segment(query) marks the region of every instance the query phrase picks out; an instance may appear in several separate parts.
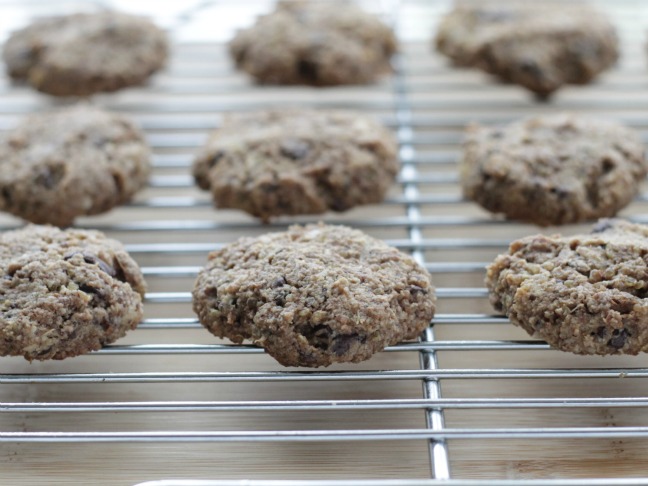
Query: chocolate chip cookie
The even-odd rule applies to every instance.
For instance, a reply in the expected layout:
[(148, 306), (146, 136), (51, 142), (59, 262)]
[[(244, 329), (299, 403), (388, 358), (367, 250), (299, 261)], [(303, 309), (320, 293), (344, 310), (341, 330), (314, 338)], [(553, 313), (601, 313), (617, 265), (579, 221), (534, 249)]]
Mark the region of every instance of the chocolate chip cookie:
[(168, 43), (165, 33), (148, 20), (140, 17), (111, 11), (97, 13), (82, 13), (41, 19), (12, 34), (5, 44), (3, 54), (8, 74), (15, 79), (27, 82), (39, 91), (57, 96), (87, 96), (100, 92), (112, 92), (128, 86), (141, 84), (153, 73), (161, 68), (165, 63), (168, 51)]
[(601, 220), (590, 234), (568, 237), (535, 235), (513, 242), (507, 254), (501, 255), (488, 267), (486, 282), (490, 292), (490, 300), (497, 311), (506, 313), (512, 323), (545, 340), (553, 347), (578, 354), (637, 354), (648, 349), (648, 226), (628, 223), (620, 220)]
[(119, 242), (107, 238), (98, 231), (60, 230), (54, 227), (30, 225), (25, 228), (0, 234), (0, 350), (0, 356), (22, 356), (29, 360), (62, 359), (88, 353), (116, 340), (138, 325), (143, 315), (142, 300), (145, 290), (145, 283), (139, 268)]
[(260, 83), (275, 84), (300, 84), (322, 86), (369, 83), (375, 81), (380, 75), (390, 71), (390, 59), (397, 46), (393, 32), (375, 16), (345, 2), (303, 1), (284, 1), (279, 3), (275, 11), (260, 18), (255, 25), (238, 33), (229, 44), (230, 53), (238, 68), (248, 73)]
[(436, 48), (458, 65), (478, 68), (495, 75), (506, 81), (521, 85), (542, 97), (546, 97), (565, 84), (586, 84), (615, 63), (619, 56), (618, 40), (615, 29), (605, 16), (587, 5), (561, 2), (551, 2), (459, 1), (451, 12), (442, 19), (436, 35)]
[(359, 231), (345, 227), (321, 225), (292, 226), (287, 232), (267, 234), (257, 238), (244, 238), (210, 254), (207, 266), (200, 272), (193, 291), (193, 307), (203, 325), (216, 336), (227, 337), (236, 343), (248, 339), (265, 348), (267, 352), (283, 365), (317, 367), (339, 362), (357, 362), (365, 360), (388, 345), (416, 338), (428, 325), (435, 312), (435, 295), (428, 272), (407, 255)]
[(487, 128), (474, 125), (468, 128), (460, 170), (461, 182), (465, 196), (492, 212), (505, 214), (509, 218), (533, 223), (543, 226), (564, 224), (596, 219), (605, 216), (612, 216), (632, 201), (648, 171), (643, 143), (635, 132), (616, 123), (585, 118), (572, 115), (560, 114), (527, 119), (502, 128)]
[(99, 214), (127, 201), (146, 183), (150, 170), (150, 152), (143, 135), (128, 118), (85, 105), (80, 105), (29, 116), (6, 136), (0, 144), (0, 209), (35, 223), (49, 223), (61, 226), (71, 225), (77, 216)]
[(193, 173), (199, 186), (212, 192), (215, 205), (220, 208), (239, 208), (266, 221), (272, 216), (322, 213), (328, 210), (343, 211), (357, 205), (381, 202), (398, 172), (397, 144), (392, 134), (385, 128), (366, 116), (348, 112), (303, 110), (257, 112), (235, 115), (226, 118), (221, 128), (216, 130), (194, 162)]

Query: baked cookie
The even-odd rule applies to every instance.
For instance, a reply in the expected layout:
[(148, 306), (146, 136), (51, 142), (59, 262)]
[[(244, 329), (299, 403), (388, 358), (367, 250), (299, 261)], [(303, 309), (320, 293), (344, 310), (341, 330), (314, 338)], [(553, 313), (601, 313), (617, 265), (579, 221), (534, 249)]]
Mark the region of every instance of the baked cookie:
[(648, 233), (648, 227), (619, 220), (601, 220), (590, 234), (568, 237), (535, 235), (513, 242), (507, 254), (498, 256), (488, 268), (486, 282), (490, 292), (490, 300), (497, 311), (506, 313), (512, 323), (545, 340), (553, 347), (578, 354), (637, 354), (642, 351), (648, 351)]
[(0, 145), (0, 209), (35, 223), (49, 223), (61, 226), (71, 225), (77, 216), (99, 214), (127, 201), (146, 183), (150, 170), (150, 152), (143, 135), (129, 119), (88, 106), (79, 105), (28, 117), (7, 135)]
[(100, 92), (112, 92), (128, 86), (141, 84), (152, 74), (164, 65), (168, 51), (166, 34), (149, 21), (141, 17), (110, 11), (98, 13), (84, 13), (41, 19), (12, 34), (5, 44), (3, 54), (8, 73), (14, 79), (26, 81), (39, 91), (58, 96), (87, 96)]
[(320, 225), (291, 226), (287, 232), (267, 234), (257, 238), (244, 238), (210, 254), (207, 266), (200, 272), (193, 291), (193, 307), (203, 325), (216, 336), (227, 337), (236, 343), (248, 339), (265, 348), (267, 352), (283, 365), (317, 367), (339, 362), (357, 362), (365, 360), (388, 345), (416, 338), (429, 324), (435, 310), (435, 295), (428, 272), (407, 255), (359, 231), (346, 227)]
[(537, 2), (483, 1), (458, 1), (453, 10), (442, 19), (436, 35), (436, 46), (439, 51), (449, 57), (456, 65), (480, 68), (503, 79), (523, 86), (542, 97), (546, 97), (565, 84), (586, 84), (617, 61), (619, 54), (618, 40), (615, 29), (606, 17), (587, 5), (550, 2)]
[(636, 133), (618, 124), (563, 114), (528, 119), (513, 123), (503, 128), (486, 128), (475, 125), (468, 128), (460, 168), (460, 174), (464, 195), (493, 213), (503, 213), (509, 218), (533, 223), (543, 226), (565, 224), (611, 216), (631, 202), (648, 170), (642, 141)]
[(351, 84), (365, 84), (375, 81), (380, 75), (390, 71), (390, 59), (397, 46), (393, 32), (375, 16), (345, 2), (303, 1), (281, 1), (274, 12), (261, 17), (255, 25), (239, 32), (229, 44), (230, 53), (238, 68), (253, 76), (259, 83), (276, 84), (300, 84), (320, 86)]
[(64, 359), (97, 350), (125, 335), (128, 330), (135, 328), (142, 318), (142, 300), (145, 290), (145, 283), (138, 267), (119, 242), (107, 238), (98, 231), (68, 230), (63, 231), (53, 227), (31, 225), (21, 229), (0, 234), (0, 271), (4, 277), (0, 281), (0, 356), (22, 356), (29, 360)]
[(290, 111), (270, 111), (241, 114), (226, 118), (221, 128), (216, 130), (194, 162), (193, 173), (199, 186), (212, 192), (215, 205), (221, 208), (239, 208), (266, 221), (272, 216), (322, 213), (328, 210), (343, 211), (357, 205), (381, 202), (395, 178), (399, 167), (397, 159), (397, 142), (389, 131), (371, 119), (359, 114), (335, 111), (294, 110)]

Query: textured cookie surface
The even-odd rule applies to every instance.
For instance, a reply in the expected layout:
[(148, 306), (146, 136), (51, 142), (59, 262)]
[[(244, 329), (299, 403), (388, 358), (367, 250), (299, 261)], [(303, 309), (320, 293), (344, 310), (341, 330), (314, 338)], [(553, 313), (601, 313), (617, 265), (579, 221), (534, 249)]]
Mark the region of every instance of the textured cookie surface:
[(615, 30), (605, 16), (586, 5), (561, 2), (545, 2), (466, 1), (457, 3), (455, 7), (440, 23), (436, 38), (437, 49), (458, 65), (476, 67), (500, 77), (506, 81), (519, 84), (541, 96), (547, 96), (565, 84), (584, 84), (589, 82), (598, 74), (613, 65), (618, 58), (618, 41)]
[(633, 200), (647, 171), (643, 144), (635, 132), (617, 124), (568, 115), (551, 115), (516, 122), (504, 128), (488, 128), (473, 126), (468, 128), (460, 170), (464, 195), (492, 212), (505, 214), (508, 218), (530, 222), (544, 226), (570, 223), (614, 215)]
[(84, 105), (80, 105), (47, 113), (30, 115), (0, 143), (0, 209), (35, 223), (49, 223), (61, 226), (71, 225), (77, 216), (99, 214), (127, 201), (146, 183), (150, 170), (150, 152), (142, 134), (127, 118)]
[(193, 173), (200, 187), (211, 190), (215, 205), (222, 208), (239, 208), (265, 220), (275, 215), (316, 214), (329, 210), (342, 211), (357, 205), (380, 202), (394, 179), (398, 169), (396, 141), (389, 131), (371, 119), (362, 115), (345, 112), (304, 110), (298, 111), (289, 110), (241, 114), (226, 118), (222, 127), (215, 132), (194, 162)]
[(121, 337), (129, 330), (135, 328), (142, 318), (142, 299), (146, 285), (137, 265), (126, 252), (121, 244), (95, 231), (71, 230), (63, 231), (53, 227), (32, 225), (25, 228), (0, 234), (0, 271), (3, 276), (0, 282), (0, 356), (23, 356), (29, 360), (62, 359), (93, 351)]
[(336, 362), (357, 362), (368, 359), (371, 355), (389, 345), (415, 338), (427, 327), (434, 314), (434, 293), (429, 274), (409, 256), (359, 231), (340, 226), (321, 225), (293, 226), (286, 232), (265, 235), (257, 238), (245, 238), (211, 254), (206, 268), (200, 272), (193, 291), (193, 305), (201, 323), (216, 336), (228, 338), (237, 343), (248, 339), (265, 348), (277, 361), (287, 366), (327, 366)]
[(536, 235), (512, 242), (508, 254), (499, 256), (487, 269), (487, 281), (491, 302), (497, 311), (506, 313), (513, 323), (523, 328), (530, 334), (544, 339), (553, 347), (579, 354), (636, 354), (648, 349), (648, 227), (617, 220), (601, 220), (594, 228), (591, 234), (569, 237)]
[(148, 20), (136, 16), (113, 12), (83, 13), (43, 19), (13, 33), (4, 46), (3, 55), (9, 75), (16, 79), (26, 81), (39, 91), (58, 96), (86, 96), (99, 92), (112, 92), (128, 86), (140, 84), (165, 64), (168, 49), (166, 35)]
[(302, 84), (319, 86), (349, 84), (365, 84), (373, 81), (380, 75), (390, 70), (390, 58), (396, 49), (396, 41), (392, 31), (376, 17), (344, 2), (304, 1), (285, 1), (279, 3), (275, 11), (260, 18), (255, 25), (238, 33), (230, 44), (230, 53), (238, 67), (262, 83), (275, 84)]

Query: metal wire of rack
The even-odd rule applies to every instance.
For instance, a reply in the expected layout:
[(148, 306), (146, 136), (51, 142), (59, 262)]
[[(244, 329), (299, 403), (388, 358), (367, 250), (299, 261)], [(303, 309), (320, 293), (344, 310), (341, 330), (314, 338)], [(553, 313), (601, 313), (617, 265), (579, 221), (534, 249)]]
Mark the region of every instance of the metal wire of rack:
[[(396, 0), (369, 5), (393, 23), (402, 41), (402, 53), (394, 60), (395, 75), (376, 86), (326, 89), (256, 87), (231, 69), (221, 44), (177, 43), (170, 67), (146, 87), (98, 98), (93, 102), (131, 115), (143, 126), (154, 151), (154, 175), (148, 189), (129, 206), (100, 217), (84, 219), (79, 226), (99, 229), (123, 241), (140, 264), (150, 285), (143, 324), (127, 338), (92, 355), (54, 363), (27, 363), (17, 358), (0, 359), (0, 484), (62, 483), (129, 484), (150, 480), (149, 486), (281, 486), (548, 485), (648, 484), (648, 470), (644, 460), (648, 447), (648, 364), (645, 357), (577, 357), (554, 351), (510, 325), (505, 317), (492, 315), (483, 286), (484, 266), (514, 238), (539, 231), (535, 227), (495, 219), (461, 197), (455, 168), (463, 128), (468, 122), (499, 123), (533, 113), (573, 110), (619, 119), (638, 129), (648, 140), (648, 71), (643, 60), (641, 24), (647, 8), (638, 1), (600, 2), (621, 28), (624, 57), (618, 67), (592, 86), (564, 88), (551, 104), (538, 104), (517, 87), (499, 85), (481, 73), (453, 69), (430, 50), (428, 38), (448, 1)], [(438, 316), (418, 342), (394, 345), (367, 363), (307, 371), (280, 368), (257, 347), (220, 342), (201, 329), (190, 309), (190, 286), (207, 253), (238, 237), (280, 229), (290, 223), (321, 220), (356, 226), (412, 254), (433, 273), (439, 296)], [(251, 109), (284, 103), (356, 109), (376, 115), (397, 132), (402, 168), (398, 183), (383, 204), (319, 218), (285, 218), (265, 227), (237, 211), (213, 211), (208, 196), (195, 189), (188, 172), (193, 154), (226, 111)], [(0, 85), (0, 130), (7, 130), (25, 113), (46, 108), (53, 102), (5, 80)], [(221, 16), (226, 2), (201, 2), (177, 16), (173, 28), (192, 30)], [(636, 221), (648, 222), (646, 192), (622, 214)], [(20, 222), (2, 216), (0, 230), (16, 227)], [(242, 6), (252, 12), (264, 2), (248, 1)], [(566, 233), (588, 228), (580, 225), (560, 229)]]

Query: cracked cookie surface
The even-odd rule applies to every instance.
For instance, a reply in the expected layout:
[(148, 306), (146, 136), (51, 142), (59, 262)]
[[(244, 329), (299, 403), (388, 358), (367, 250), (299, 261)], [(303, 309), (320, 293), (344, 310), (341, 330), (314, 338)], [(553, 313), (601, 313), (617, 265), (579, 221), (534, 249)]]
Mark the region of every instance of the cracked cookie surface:
[(107, 238), (100, 232), (69, 229), (64, 231), (54, 227), (30, 225), (25, 228), (0, 234), (0, 356), (22, 356), (29, 360), (64, 359), (97, 350), (125, 335), (127, 331), (135, 328), (142, 318), (142, 300), (145, 290), (145, 283), (139, 268), (119, 242)]
[(565, 84), (586, 84), (615, 63), (619, 56), (618, 39), (614, 28), (605, 16), (589, 6), (562, 2), (527, 2), (483, 1), (458, 1), (453, 10), (442, 19), (436, 35), (436, 49), (449, 57), (456, 65), (478, 68), (495, 75), (506, 81), (521, 85), (542, 97), (546, 97)]
[(168, 53), (168, 43), (165, 33), (145, 18), (109, 11), (98, 13), (83, 13), (47, 18), (37, 21), (13, 33), (5, 43), (3, 55), (9, 75), (15, 79), (25, 81), (41, 92), (57, 96), (87, 96), (100, 92), (112, 92), (128, 86), (141, 84), (152, 74), (165, 64)]
[(30, 115), (8, 134), (0, 144), (0, 209), (35, 223), (46, 223), (62, 226), (71, 225), (77, 216), (99, 214), (130, 200), (134, 194), (146, 184), (151, 169), (150, 151), (142, 133), (128, 118), (85, 105), (78, 105), (45, 113)]
[(639, 190), (648, 170), (643, 143), (637, 133), (616, 123), (565, 114), (557, 114), (522, 120), (501, 128), (489, 128), (473, 125), (468, 128), (460, 168), (460, 175), (464, 196), (476, 202), (493, 213), (502, 213), (511, 219), (529, 222), (544, 226), (565, 224), (612, 216), (630, 203)]
[(604, 219), (598, 223), (590, 234), (568, 237), (535, 235), (511, 243), (508, 253), (498, 256), (488, 268), (486, 281), (490, 294), (490, 300), (496, 310), (505, 313), (513, 324), (520, 326), (531, 335), (544, 339), (553, 347), (578, 354), (636, 354), (648, 350), (648, 226), (629, 223), (625, 221)]
[(323, 110), (276, 110), (233, 115), (226, 117), (222, 127), (217, 129), (194, 161), (193, 174), (200, 188), (211, 191), (215, 205), (220, 208), (239, 208), (266, 221), (272, 216), (322, 213), (328, 210), (343, 211), (358, 205), (381, 202), (398, 172), (397, 144), (391, 132), (369, 117), (351, 112)]
[(284, 1), (279, 3), (275, 11), (260, 18), (255, 25), (239, 32), (229, 44), (230, 53), (238, 68), (253, 76), (259, 83), (276, 84), (300, 84), (322, 86), (369, 83), (377, 79), (380, 75), (390, 71), (390, 58), (396, 50), (396, 40), (392, 31), (375, 16), (345, 2), (303, 1)]
[(435, 309), (435, 295), (430, 276), (413, 258), (359, 231), (345, 227), (321, 225), (292, 226), (287, 232), (267, 234), (257, 238), (244, 238), (210, 254), (207, 266), (200, 272), (193, 291), (193, 307), (203, 325), (216, 336), (229, 338), (237, 344), (249, 339), (263, 348), (283, 365), (317, 367), (339, 362), (357, 362), (365, 360), (388, 345), (416, 338), (429, 324)]

